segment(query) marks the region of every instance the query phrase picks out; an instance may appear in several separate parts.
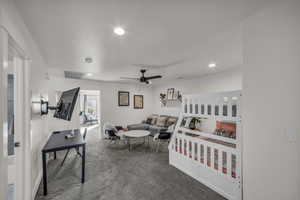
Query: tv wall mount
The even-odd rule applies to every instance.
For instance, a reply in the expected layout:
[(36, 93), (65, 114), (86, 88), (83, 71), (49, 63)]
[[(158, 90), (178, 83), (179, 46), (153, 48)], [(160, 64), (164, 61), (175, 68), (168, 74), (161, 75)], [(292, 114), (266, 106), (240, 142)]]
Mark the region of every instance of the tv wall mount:
[(61, 107), (61, 105), (57, 106), (49, 106), (49, 102), (47, 101), (42, 100), (40, 101), (41, 109), (41, 115), (47, 115), (49, 110), (55, 110), (55, 111), (60, 109)]

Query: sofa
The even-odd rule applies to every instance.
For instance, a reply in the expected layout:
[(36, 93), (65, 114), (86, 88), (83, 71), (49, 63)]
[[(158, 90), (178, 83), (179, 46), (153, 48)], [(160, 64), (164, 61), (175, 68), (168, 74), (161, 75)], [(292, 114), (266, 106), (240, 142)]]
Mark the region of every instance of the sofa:
[(146, 130), (150, 131), (150, 136), (153, 136), (158, 133), (162, 131), (166, 131), (168, 128), (170, 126), (177, 123), (178, 118), (173, 116), (164, 115), (160, 115), (152, 114), (145, 120), (138, 124), (134, 124), (130, 125), (127, 126), (128, 130)]

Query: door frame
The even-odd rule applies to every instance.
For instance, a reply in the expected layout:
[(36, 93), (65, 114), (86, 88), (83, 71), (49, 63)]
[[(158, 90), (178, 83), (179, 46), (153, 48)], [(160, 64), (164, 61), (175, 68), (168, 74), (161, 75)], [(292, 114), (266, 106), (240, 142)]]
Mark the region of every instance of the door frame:
[(15, 49), (20, 57), (23, 65), (17, 69), (16, 74), (20, 76), (16, 82), (18, 88), (18, 96), (23, 96), (22, 100), (17, 101), (17, 103), (22, 104), (16, 112), (21, 114), (20, 119), (21, 123), (16, 125), (22, 132), (22, 137), (20, 137), (20, 141), (21, 145), (19, 150), (21, 161), (19, 168), (17, 170), (17, 179), (19, 187), (15, 195), (17, 200), (32, 200), (31, 173), (31, 128), (30, 123), (31, 119), (30, 88), (29, 82), (30, 72), (30, 59), (28, 59), (26, 52), (22, 49), (9, 33), (5, 27), (0, 26), (0, 75), (2, 80), (0, 83), (0, 131), (0, 179), (1, 180), (0, 185), (0, 199), (7, 199), (8, 167), (7, 140), (7, 134), (4, 130), (3, 122), (5, 122), (7, 117), (6, 116), (6, 84), (4, 80), (5, 70), (8, 64), (8, 56), (9, 46)]

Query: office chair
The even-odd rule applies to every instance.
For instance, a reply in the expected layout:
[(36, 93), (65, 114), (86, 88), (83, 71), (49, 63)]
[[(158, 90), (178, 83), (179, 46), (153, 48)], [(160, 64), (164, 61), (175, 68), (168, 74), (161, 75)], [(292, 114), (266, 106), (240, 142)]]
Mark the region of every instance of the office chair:
[(121, 126), (115, 126), (110, 123), (105, 123), (104, 126), (104, 134), (108, 140), (110, 140), (111, 144), (113, 142), (117, 143), (116, 142), (121, 140), (123, 139), (122, 135), (123, 127)]

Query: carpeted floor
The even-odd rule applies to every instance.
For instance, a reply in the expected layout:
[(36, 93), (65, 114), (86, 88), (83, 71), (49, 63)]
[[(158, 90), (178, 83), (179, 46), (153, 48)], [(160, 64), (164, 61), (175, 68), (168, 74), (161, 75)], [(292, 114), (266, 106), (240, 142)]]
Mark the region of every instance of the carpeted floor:
[(63, 157), (65, 152), (58, 153), (58, 160), (49, 160), (48, 169), (48, 195), (44, 198), (41, 184), (35, 200), (224, 200), (224, 198), (205, 186), (168, 164), (167, 144), (162, 148), (160, 154), (153, 151), (154, 144), (151, 142), (152, 150), (146, 149), (145, 146), (139, 146), (129, 152), (127, 148), (124, 144), (111, 144), (106, 140), (100, 140), (95, 129), (88, 131), (87, 142), (86, 180), (85, 184), (80, 184), (81, 170), (81, 158), (75, 154), (75, 149), (69, 156), (63, 167), (60, 167), (60, 163)]

